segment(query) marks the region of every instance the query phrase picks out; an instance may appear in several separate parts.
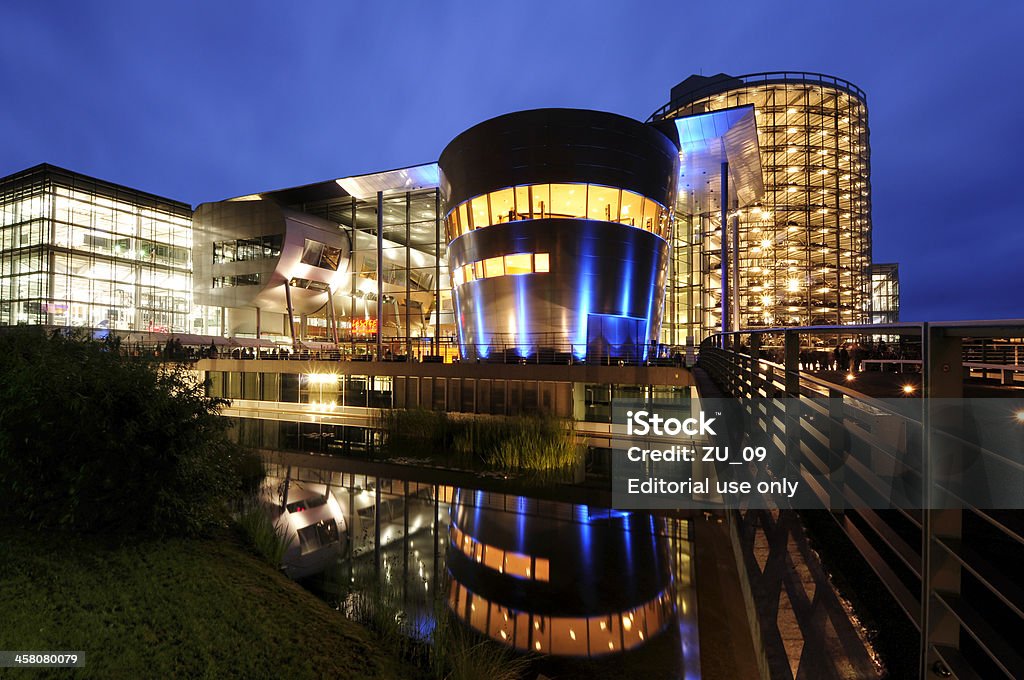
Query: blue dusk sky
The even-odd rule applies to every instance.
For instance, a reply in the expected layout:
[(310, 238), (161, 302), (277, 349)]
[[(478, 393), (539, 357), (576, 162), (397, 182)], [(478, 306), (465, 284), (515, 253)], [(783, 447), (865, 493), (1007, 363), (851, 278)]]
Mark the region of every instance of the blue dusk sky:
[(501, 113), (537, 107), (575, 107), (611, 111), (642, 120), (667, 101), (670, 88), (690, 74), (741, 74), (774, 70), (818, 71), (851, 80), (868, 94), (872, 157), (874, 260), (901, 264), (904, 321), (1024, 317), (1022, 157), (1024, 150), (1024, 59), (1020, 58), (1024, 3), (879, 1), (671, 2), (542, 1), (396, 2), (209, 2), (81, 2), (10, 0), (0, 5), (0, 83), (0, 176), (45, 162), (196, 205), (200, 202), (436, 160), (444, 145), (465, 128)]

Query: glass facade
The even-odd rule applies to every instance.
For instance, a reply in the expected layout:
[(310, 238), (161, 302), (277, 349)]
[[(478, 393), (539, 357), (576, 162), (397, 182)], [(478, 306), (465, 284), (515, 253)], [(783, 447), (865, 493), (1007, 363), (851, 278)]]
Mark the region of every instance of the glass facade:
[[(452, 296), (440, 215), (438, 189), (386, 192), (379, 196), (382, 209), (378, 235), (378, 196), (359, 198), (348, 196), (312, 202), (290, 203), (289, 207), (339, 224), (350, 235), (352, 246), (350, 288), (335, 305), (339, 308), (340, 339), (355, 353), (369, 349), (379, 329), (388, 351), (394, 356), (454, 353), (455, 347), (451, 341), (454, 331)], [(378, 267), (382, 297), (382, 322), (377, 323)], [(309, 319), (308, 330), (314, 338), (318, 328), (327, 329), (314, 317)]]
[[(755, 107), (765, 194), (761, 204), (731, 212), (739, 231), (739, 312), (741, 328), (865, 323), (870, 312), (871, 200), (867, 108), (864, 93), (848, 82), (816, 74), (769, 73), (746, 76), (689, 79), (673, 90), (673, 102), (651, 117), (656, 121), (746, 105)], [(684, 325), (676, 334), (705, 335), (721, 329), (721, 218), (718, 210), (705, 210), (688, 217), (691, 228), (680, 227), (674, 244), (676, 252), (691, 250), (675, 260), (666, 320)], [(696, 324), (685, 315), (690, 308)]]
[(649, 231), (667, 240), (671, 232), (671, 212), (658, 202), (627, 190), (593, 184), (534, 184), (507, 188), (472, 198), (450, 209), (446, 217), (448, 243), (469, 231), (493, 225), (525, 220), (553, 218), (597, 220), (625, 224)]
[(871, 323), (880, 324), (887, 324), (899, 322), (899, 308), (900, 304), (899, 277), (898, 265), (894, 263), (885, 263), (883, 264), (873, 264), (870, 269), (871, 285)]
[(0, 188), (0, 325), (32, 324), (140, 331), (190, 332), (193, 326), (191, 298), (191, 208), (187, 205), (43, 165), (3, 178)]

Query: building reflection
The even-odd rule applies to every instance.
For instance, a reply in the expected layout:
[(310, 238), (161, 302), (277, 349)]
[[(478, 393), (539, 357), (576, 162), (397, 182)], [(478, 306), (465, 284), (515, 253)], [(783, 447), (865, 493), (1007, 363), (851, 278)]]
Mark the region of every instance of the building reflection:
[[(454, 495), (449, 530), (448, 571), (451, 578), (447, 605), (457, 618), (479, 633), (519, 650), (555, 656), (598, 657), (639, 648), (677, 623), (676, 571), (671, 554), (669, 521), (647, 514), (622, 512), (572, 504), (460, 489)], [(677, 539), (687, 523), (672, 520)]]

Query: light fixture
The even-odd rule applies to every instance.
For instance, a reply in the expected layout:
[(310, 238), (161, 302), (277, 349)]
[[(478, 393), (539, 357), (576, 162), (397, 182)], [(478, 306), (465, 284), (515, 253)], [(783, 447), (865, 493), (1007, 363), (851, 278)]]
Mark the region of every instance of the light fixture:
[(847, 382), (851, 382), (855, 380), (856, 376), (852, 373), (847, 373), (846, 378)]
[(915, 386), (911, 384), (905, 384), (902, 386), (902, 390), (904, 394), (912, 394), (915, 390)]

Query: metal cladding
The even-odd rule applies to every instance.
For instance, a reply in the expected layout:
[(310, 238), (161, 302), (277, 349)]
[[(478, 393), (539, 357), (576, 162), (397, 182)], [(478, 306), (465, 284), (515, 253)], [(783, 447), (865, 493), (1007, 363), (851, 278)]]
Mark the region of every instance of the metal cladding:
[(349, 237), (334, 224), (313, 216), (285, 208), (270, 200), (238, 200), (200, 204), (194, 214), (193, 265), (194, 269), (193, 292), (197, 303), (233, 308), (256, 307), (266, 311), (286, 313), (289, 305), (284, 287), (289, 286), (293, 314), (314, 313), (328, 302), (328, 290), (335, 292), (347, 284), (351, 247)]
[[(443, 150), (438, 166), (449, 240), (448, 263), (452, 273), (460, 347), (465, 358), (482, 358), (501, 350), (524, 356), (545, 351), (572, 352), (576, 357), (638, 359), (646, 355), (646, 345), (657, 340), (660, 328), (680, 153), (675, 143), (654, 128), (620, 115), (585, 110), (543, 109), (507, 114), (480, 124), (460, 134)], [(509, 257), (525, 258), (525, 269), (510, 265)], [(595, 201), (611, 197), (598, 211)]]

